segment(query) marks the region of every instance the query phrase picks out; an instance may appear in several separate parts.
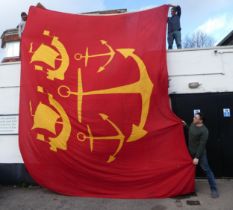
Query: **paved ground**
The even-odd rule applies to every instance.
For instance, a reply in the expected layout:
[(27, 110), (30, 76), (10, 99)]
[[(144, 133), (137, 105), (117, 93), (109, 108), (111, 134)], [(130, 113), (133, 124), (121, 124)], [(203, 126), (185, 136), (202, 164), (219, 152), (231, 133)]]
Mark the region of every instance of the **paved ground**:
[(134, 200), (122, 199), (105, 199), (87, 198), (71, 197), (58, 195), (38, 186), (27, 187), (5, 186), (0, 186), (0, 210), (71, 210), (145, 210), (208, 210), (233, 210), (233, 180), (217, 180), (218, 186), (219, 186), (220, 196), (217, 200), (210, 197), (209, 187), (206, 180), (196, 180), (196, 186), (198, 191), (196, 195), (165, 199), (143, 199), (139, 200), (133, 199)]

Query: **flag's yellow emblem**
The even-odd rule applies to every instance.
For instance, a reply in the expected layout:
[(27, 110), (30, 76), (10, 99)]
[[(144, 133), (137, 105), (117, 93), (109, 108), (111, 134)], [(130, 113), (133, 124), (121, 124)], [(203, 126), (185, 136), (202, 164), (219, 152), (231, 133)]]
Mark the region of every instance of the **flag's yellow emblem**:
[[(90, 151), (94, 151), (94, 142), (99, 140), (106, 141), (119, 141), (118, 146), (113, 154), (109, 155), (107, 162), (112, 162), (120, 151), (125, 141), (126, 142), (133, 142), (138, 140), (145, 136), (148, 132), (144, 129), (147, 119), (150, 106), (150, 102), (153, 86), (147, 71), (147, 68), (142, 59), (138, 56), (133, 48), (120, 48), (114, 49), (104, 40), (100, 40), (101, 44), (106, 47), (107, 52), (98, 54), (91, 54), (89, 49), (87, 46), (85, 53), (76, 53), (71, 57), (79, 64), (84, 61), (84, 66), (87, 67), (90, 59), (97, 59), (103, 57), (108, 57), (108, 61), (96, 69), (96, 73), (104, 72), (118, 53), (124, 59), (133, 60), (137, 66), (140, 75), (138, 80), (132, 83), (106, 89), (85, 91), (85, 85), (82, 79), (82, 70), (79, 66), (76, 68), (77, 82), (76, 89), (72, 90), (67, 84), (62, 84), (57, 86), (57, 95), (62, 98), (76, 97), (77, 105), (77, 122), (83, 125), (83, 97), (90, 97), (93, 95), (124, 94), (140, 94), (141, 98), (141, 106), (140, 121), (136, 122), (131, 125), (131, 132), (127, 139), (118, 125), (113, 121), (112, 117), (104, 113), (104, 109), (99, 115), (100, 119), (110, 124), (115, 131), (115, 135), (109, 136), (94, 136), (90, 125), (85, 123), (87, 133), (77, 131), (77, 140), (84, 142), (89, 139), (90, 145)], [(31, 110), (34, 121), (33, 129), (38, 128), (48, 130), (58, 137), (48, 137), (51, 151), (57, 151), (57, 149), (66, 150), (72, 127), (68, 116), (65, 110), (55, 97), (50, 93), (46, 93), (45, 88), (46, 87), (38, 86), (36, 91), (40, 94), (47, 94), (49, 105), (40, 102), (37, 106), (34, 114), (31, 105)], [(42, 43), (34, 52), (33, 49), (33, 43), (31, 43), (29, 52), (32, 54), (31, 58), (31, 62), (34, 66), (35, 70), (46, 71), (48, 80), (52, 80), (57, 79), (61, 81), (65, 79), (65, 74), (71, 67), (69, 65), (70, 58), (64, 45), (59, 39), (58, 37), (52, 37), (49, 31), (44, 31), (43, 35), (52, 38), (51, 47)], [(45, 141), (44, 135), (38, 132), (37, 139), (40, 140)], [(60, 133), (57, 133), (56, 124), (61, 124), (62, 126)], [(56, 62), (60, 62), (57, 68)], [(50, 66), (51, 68), (47, 68), (44, 66)]]

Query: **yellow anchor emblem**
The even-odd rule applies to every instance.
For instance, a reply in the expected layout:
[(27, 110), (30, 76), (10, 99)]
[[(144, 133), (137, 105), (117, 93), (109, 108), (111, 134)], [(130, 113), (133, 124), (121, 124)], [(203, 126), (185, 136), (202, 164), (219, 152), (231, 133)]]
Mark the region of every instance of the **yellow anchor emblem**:
[(100, 57), (104, 57), (108, 56), (109, 58), (107, 62), (102, 66), (100, 66), (97, 72), (101, 72), (105, 70), (106, 67), (112, 60), (114, 58), (115, 52), (111, 46), (109, 45), (108, 45), (107, 41), (103, 40), (100, 40), (101, 44), (106, 46), (109, 50), (109, 52), (100, 54), (89, 55), (88, 48), (87, 46), (86, 50), (85, 55), (79, 54), (81, 53), (76, 53), (74, 56), (75, 60), (79, 61), (80, 60), (84, 59), (85, 61), (85, 67), (87, 67), (89, 59), (92, 58)]
[(115, 160), (116, 156), (120, 151), (124, 143), (125, 137), (123, 133), (121, 131), (117, 126), (116, 124), (112, 122), (106, 114), (100, 113), (99, 112), (100, 117), (105, 121), (106, 121), (110, 124), (111, 124), (113, 128), (117, 131), (117, 135), (113, 136), (93, 136), (89, 125), (87, 125), (88, 135), (88, 136), (81, 132), (78, 132), (77, 137), (78, 140), (82, 142), (87, 140), (88, 138), (90, 142), (90, 148), (91, 152), (93, 151), (94, 147), (94, 141), (97, 140), (107, 140), (105, 141), (114, 140), (118, 140), (119, 142), (118, 146), (114, 154), (110, 155), (107, 161), (109, 163)]
[[(123, 94), (140, 94), (142, 107), (141, 105), (140, 122), (132, 124), (130, 135), (126, 138), (120, 128), (112, 121), (110, 117), (103, 113), (99, 113), (100, 117), (111, 125), (117, 133), (116, 135), (108, 136), (94, 136), (89, 125), (87, 123), (87, 134), (80, 132), (77, 133), (77, 141), (86, 141), (88, 138), (90, 142), (90, 151), (92, 152), (94, 148), (94, 142), (98, 140), (108, 141), (111, 140), (117, 140), (119, 143), (114, 153), (110, 155), (107, 161), (109, 163), (115, 160), (116, 157), (122, 148), (125, 141), (130, 142), (136, 141), (144, 137), (147, 133), (144, 127), (146, 123), (150, 106), (150, 101), (154, 85), (153, 84), (148, 74), (146, 66), (142, 59), (138, 56), (133, 48), (124, 48), (114, 49), (104, 40), (100, 40), (101, 44), (108, 48), (108, 52), (104, 53), (94, 54), (89, 54), (89, 48), (87, 47), (84, 55), (80, 53), (75, 53), (73, 58), (77, 61), (84, 60), (85, 66), (86, 68), (91, 58), (92, 59), (103, 57), (109, 57), (106, 63), (98, 68), (97, 73), (104, 71), (114, 58), (117, 52), (125, 59), (131, 59), (136, 63), (139, 73), (139, 79), (133, 83), (105, 89), (86, 91), (82, 79), (82, 74), (81, 67), (77, 69), (77, 90), (72, 90), (67, 86), (63, 84), (57, 88), (58, 95), (63, 98), (67, 98), (73, 95), (77, 97), (77, 119), (79, 123), (82, 123), (82, 115), (83, 97), (94, 95)], [(69, 119), (63, 107), (55, 100), (51, 94), (48, 94), (48, 98), (50, 105), (56, 109), (54, 110), (41, 102), (40, 102), (35, 112), (34, 119), (34, 124), (32, 129), (39, 128), (47, 129), (54, 134), (56, 134), (55, 124), (59, 123), (63, 125), (63, 128), (60, 134), (56, 138), (49, 137), (50, 150), (55, 151), (58, 149), (66, 150), (71, 131), (71, 127)], [(47, 69), (47, 79), (52, 80), (57, 79), (64, 80), (66, 72), (69, 66), (69, 57), (63, 44), (59, 41), (58, 37), (53, 37), (51, 44), (56, 50), (42, 43), (34, 53), (32, 52), (32, 43), (29, 52), (33, 54), (31, 59), (31, 63), (41, 61), (54, 68), (52, 69)], [(37, 134), (37, 140), (45, 141), (45, 137), (41, 134)], [(54, 69), (56, 60), (61, 61), (60, 68)], [(43, 70), (43, 66), (35, 65), (35, 70)], [(49, 112), (51, 119), (49, 122), (44, 120)], [(43, 35), (50, 37), (50, 31), (44, 31)], [(44, 93), (43, 88), (38, 86), (37, 92)], [(62, 122), (61, 122), (57, 119), (62, 119)]]
[(71, 95), (77, 95), (77, 106), (78, 120), (81, 124), (82, 120), (82, 105), (83, 97), (85, 96), (103, 94), (140, 94), (142, 101), (142, 109), (141, 113), (140, 122), (132, 125), (132, 130), (131, 134), (127, 140), (128, 142), (132, 142), (140, 139), (145, 136), (147, 132), (144, 128), (147, 118), (149, 110), (150, 103), (150, 99), (152, 92), (153, 88), (153, 84), (150, 79), (145, 65), (139, 56), (134, 53), (134, 49), (125, 48), (127, 49), (117, 49), (117, 53), (118, 52), (125, 58), (131, 58), (137, 63), (140, 75), (139, 80), (131, 84), (116, 87), (108, 89), (89, 91), (85, 92), (83, 89), (81, 69), (78, 69), (78, 80), (77, 91), (71, 91), (69, 87), (64, 85), (59, 86), (58, 90), (58, 94), (62, 97), (68, 97)]

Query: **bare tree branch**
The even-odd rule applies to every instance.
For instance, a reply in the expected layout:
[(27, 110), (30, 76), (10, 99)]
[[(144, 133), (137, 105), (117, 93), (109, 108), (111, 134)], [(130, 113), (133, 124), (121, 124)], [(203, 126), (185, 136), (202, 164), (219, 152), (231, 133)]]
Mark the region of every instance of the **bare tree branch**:
[(200, 31), (193, 33), (191, 37), (190, 36), (186, 36), (184, 41), (183, 42), (183, 48), (205, 48), (214, 46), (215, 41), (214, 40), (211, 36), (209, 36), (205, 33), (201, 31)]

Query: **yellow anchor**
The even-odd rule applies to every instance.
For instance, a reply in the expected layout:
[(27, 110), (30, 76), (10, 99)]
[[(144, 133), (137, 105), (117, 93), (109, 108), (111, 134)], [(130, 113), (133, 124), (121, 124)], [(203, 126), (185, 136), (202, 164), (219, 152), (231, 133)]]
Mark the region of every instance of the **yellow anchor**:
[(93, 151), (94, 147), (94, 141), (97, 140), (104, 140), (108, 141), (115, 140), (119, 140), (119, 144), (115, 152), (111, 155), (109, 157), (107, 161), (109, 163), (110, 163), (115, 160), (116, 156), (120, 151), (121, 150), (124, 143), (125, 137), (123, 133), (121, 131), (117, 126), (117, 125), (110, 120), (108, 115), (101, 113), (99, 113), (100, 117), (105, 121), (106, 121), (113, 126), (112, 127), (116, 130), (118, 134), (113, 136), (93, 136), (89, 125), (87, 125), (88, 135), (88, 136), (83, 133), (84, 132), (79, 132), (77, 135), (77, 139), (82, 142), (86, 141), (88, 138), (90, 142), (90, 148), (91, 152)]
[(103, 40), (100, 40), (101, 44), (106, 46), (109, 50), (109, 52), (100, 54), (97, 54), (89, 55), (88, 48), (87, 46), (86, 50), (85, 55), (79, 54), (81, 53), (76, 53), (74, 56), (75, 60), (79, 60), (77, 61), (84, 59), (85, 63), (85, 67), (87, 67), (88, 61), (90, 58), (103, 57), (109, 56), (109, 59), (108, 60), (103, 66), (99, 67), (97, 72), (101, 72), (105, 70), (105, 68), (112, 60), (114, 58), (115, 52), (110, 45), (108, 45), (107, 41)]
[[(33, 50), (33, 43), (30, 44), (30, 46), (29, 53), (33, 54), (31, 58), (31, 63), (36, 62), (41, 62), (45, 63), (51, 67), (53, 69), (46, 69), (47, 73), (47, 78), (50, 80), (58, 79), (60, 80), (64, 80), (64, 75), (68, 68), (69, 64), (69, 57), (67, 52), (63, 44), (60, 42), (58, 37), (54, 36), (50, 36), (50, 32), (46, 30), (44, 30), (43, 35), (45, 36), (52, 37), (51, 46), (55, 47), (53, 48), (42, 43), (37, 49), (34, 53)], [(42, 71), (44, 70), (42, 65), (35, 65), (35, 70)], [(56, 62), (56, 61), (60, 61), (60, 66), (56, 69), (55, 70)]]
[(117, 50), (125, 59), (130, 58), (134, 60), (137, 64), (139, 71), (140, 75), (139, 80), (133, 83), (121, 86), (111, 88), (107, 89), (90, 91), (84, 92), (83, 89), (81, 70), (79, 67), (78, 72), (78, 84), (76, 92), (70, 90), (68, 86), (63, 85), (58, 87), (58, 94), (62, 97), (68, 97), (71, 95), (76, 95), (78, 103), (77, 107), (78, 121), (82, 123), (82, 104), (83, 96), (93, 95), (102, 94), (100, 95), (107, 94), (140, 94), (142, 101), (142, 108), (140, 120), (139, 124), (133, 124), (131, 133), (126, 142), (132, 142), (140, 139), (145, 136), (147, 132), (144, 128), (147, 118), (149, 110), (151, 94), (154, 86), (150, 79), (148, 74), (147, 69), (143, 61), (139, 56), (134, 53), (135, 49), (127, 48), (117, 49)]

